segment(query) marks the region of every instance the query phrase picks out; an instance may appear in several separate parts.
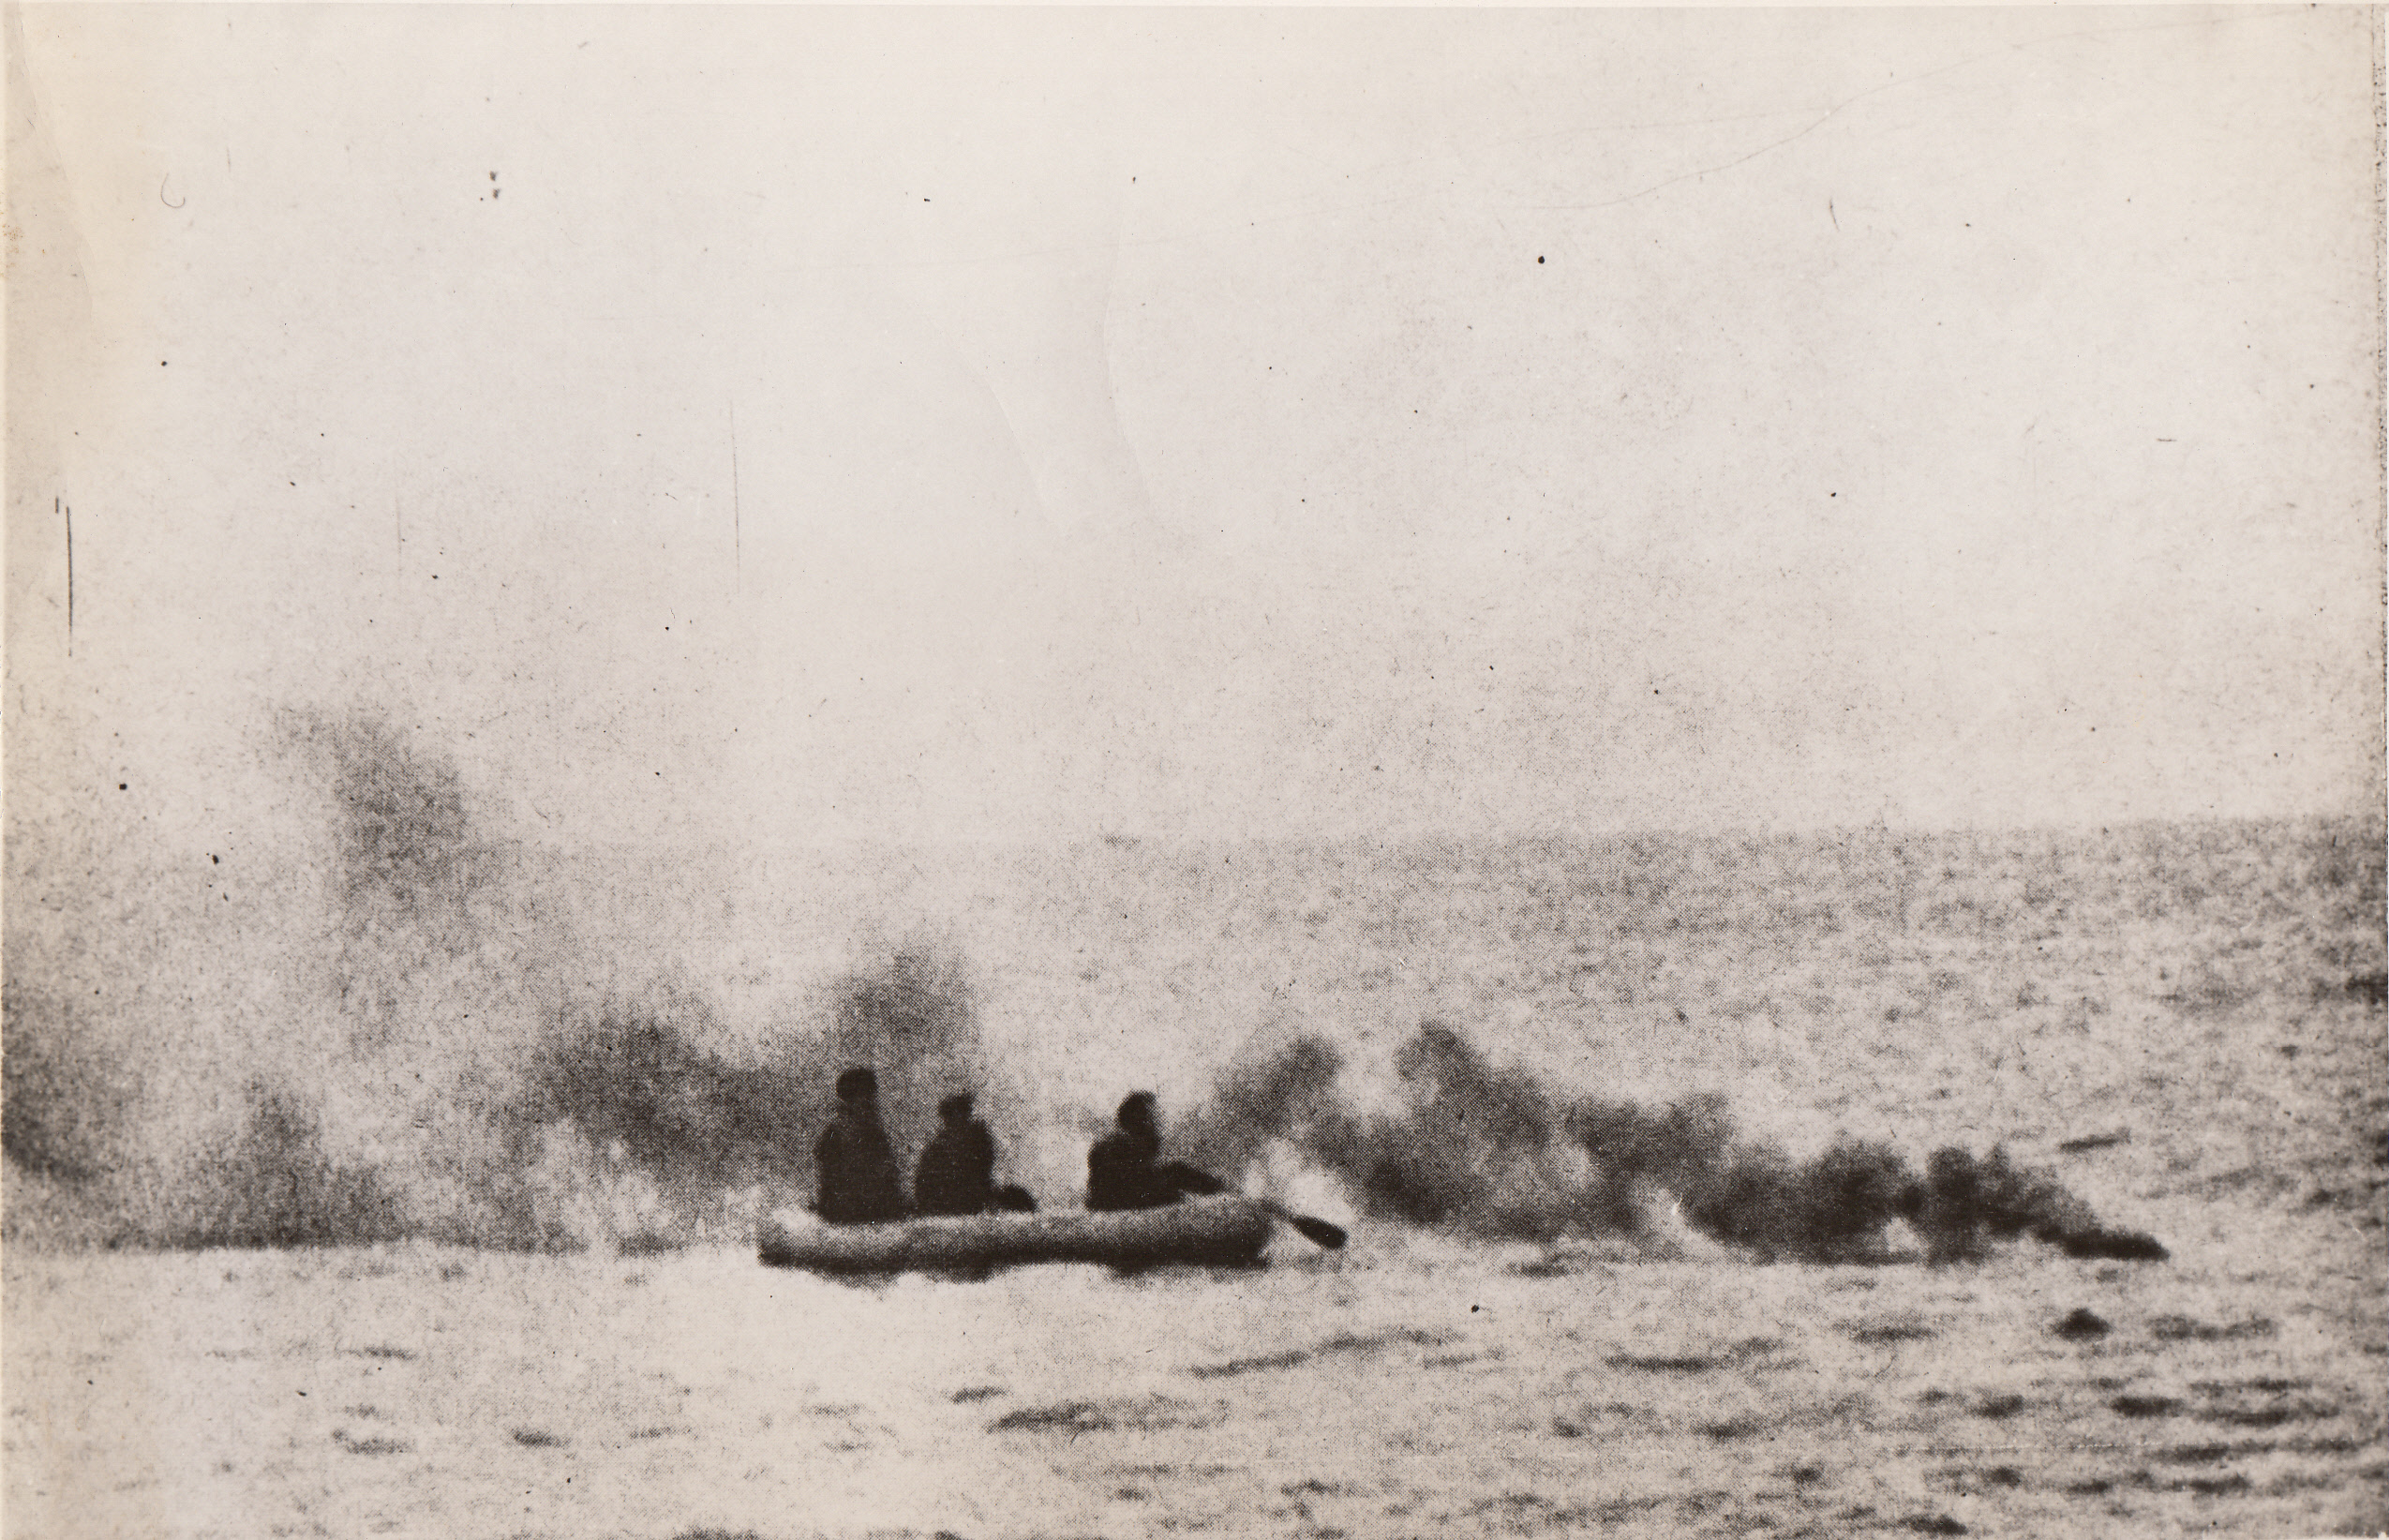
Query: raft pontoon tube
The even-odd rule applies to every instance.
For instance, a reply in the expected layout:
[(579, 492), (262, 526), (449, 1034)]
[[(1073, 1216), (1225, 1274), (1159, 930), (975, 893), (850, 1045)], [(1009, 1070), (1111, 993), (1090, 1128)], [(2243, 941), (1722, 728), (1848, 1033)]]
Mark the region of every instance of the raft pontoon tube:
[(879, 1224), (829, 1225), (805, 1214), (767, 1217), (758, 1230), (758, 1255), (763, 1263), (839, 1276), (925, 1272), (971, 1275), (1006, 1267), (1048, 1263), (1088, 1263), (1121, 1268), (1181, 1265), (1247, 1267), (1257, 1265), (1273, 1229), (1272, 1212), (1261, 1203), (1234, 1195), (1187, 1200), (1162, 1208), (1114, 1212), (1065, 1212), (919, 1219)]

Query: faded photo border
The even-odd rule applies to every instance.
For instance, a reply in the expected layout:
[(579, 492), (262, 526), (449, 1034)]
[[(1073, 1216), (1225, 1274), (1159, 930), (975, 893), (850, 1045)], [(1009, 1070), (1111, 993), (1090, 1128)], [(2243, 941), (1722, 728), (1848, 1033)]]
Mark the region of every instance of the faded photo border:
[[(7, 486), (0, 1067), (0, 1533), (654, 1535), (1724, 1533), (2372, 1533), (2389, 1529), (2389, 1165), (2382, 22), (2360, 7), (1408, 8), (59, 5), (7, 8)], [(907, 1217), (973, 1138), (981, 1153), (957, 1219)]]

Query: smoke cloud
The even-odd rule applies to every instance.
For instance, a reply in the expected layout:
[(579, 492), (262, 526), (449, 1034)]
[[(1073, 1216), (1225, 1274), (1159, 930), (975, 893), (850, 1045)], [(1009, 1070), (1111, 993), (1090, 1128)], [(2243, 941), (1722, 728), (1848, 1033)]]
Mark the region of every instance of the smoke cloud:
[[(9, 1235), (57, 1243), (193, 1247), (363, 1243), (413, 1236), (506, 1248), (573, 1249), (594, 1244), (646, 1246), (742, 1235), (757, 1207), (810, 1191), (812, 1138), (829, 1115), (835, 1073), (850, 1062), (878, 1067), (901, 1146), (918, 1146), (944, 1090), (975, 1084), (982, 1068), (976, 994), (963, 961), (930, 943), (908, 943), (859, 963), (761, 1029), (734, 1030), (706, 994), (667, 967), (640, 978), (576, 934), (535, 854), (482, 836), (456, 768), (378, 717), (286, 714), (272, 735), (278, 760), (313, 790), (321, 825), (260, 875), (255, 905), (163, 910), (150, 873), (114, 879), (142, 895), (142, 949), (92, 963), (89, 1004), (56, 983), (88, 934), (45, 939), (12, 925), (0, 1134), (7, 1162)], [(221, 858), (208, 856), (208, 898), (230, 897)], [(25, 890), (22, 841), (12, 851), (11, 890)]]
[[(970, 1087), (1013, 1145), (1068, 1112), (1035, 1104), (990, 1061), (972, 972), (956, 948), (915, 939), (868, 954), (757, 1022), (729, 1023), (713, 994), (665, 964), (644, 974), (575, 933), (552, 859), (484, 834), (456, 768), (381, 718), (289, 714), (276, 725), (272, 747), (314, 799), (314, 833), (234, 871), (209, 852), (194, 876), (118, 874), (122, 913), (62, 920), (107, 860), (37, 830), (10, 843), (5, 1105), (0, 1111), (11, 1239), (158, 1246), (321, 1244), (418, 1236), (487, 1247), (554, 1249), (743, 1237), (758, 1209), (810, 1190), (812, 1138), (830, 1115), (835, 1074), (859, 1063), (879, 1071), (887, 1121), (900, 1151), (922, 1147), (943, 1094)], [(1394, 1055), (1394, 1105), (1365, 1110), (1347, 1093), (1342, 1052), (1318, 1037), (1230, 1069), (1172, 1136), (1175, 1153), (1228, 1176), (1265, 1167), (1290, 1148), (1375, 1219), (1488, 1237), (1653, 1236), (1665, 1201), (1695, 1230), (1755, 1257), (1830, 1262), (1883, 1256), (1898, 1220), (1945, 1262), (2027, 1234), (2083, 1256), (2161, 1258), (2151, 1237), (2110, 1230), (2055, 1180), (1992, 1152), (1940, 1147), (1917, 1167), (1888, 1144), (1843, 1139), (1811, 1159), (1743, 1134), (1721, 1095), (1654, 1103), (1567, 1094), (1524, 1069), (1493, 1062), (1457, 1028), (1428, 1021)]]
[(1366, 1215), (1486, 1237), (1547, 1241), (1566, 1236), (1650, 1236), (1654, 1196), (1669, 1197), (1696, 1230), (1760, 1259), (1831, 1263), (1882, 1259), (1891, 1221), (1904, 1220), (1924, 1238), (1934, 1262), (1978, 1257), (1988, 1243), (2030, 1234), (2077, 1255), (2159, 1261), (2166, 1249), (2148, 1235), (2108, 1230), (2053, 1178), (2014, 1166), (2001, 1148), (1979, 1159), (1954, 1145), (1934, 1151), (1921, 1176), (1896, 1150), (1880, 1144), (1841, 1138), (1814, 1159), (1798, 1161), (1774, 1144), (1742, 1137), (1723, 1096), (1703, 1093), (1657, 1107), (1600, 1097), (1565, 1100), (1522, 1069), (1496, 1066), (1450, 1025), (1427, 1023), (1396, 1054), (1402, 1106), (1394, 1114), (1362, 1115), (1337, 1094), (1344, 1060), (1330, 1043), (1305, 1038), (1265, 1060), (1233, 1069), (1179, 1135), (1187, 1149), (1223, 1171), (1247, 1170), (1281, 1142), (1337, 1177)]

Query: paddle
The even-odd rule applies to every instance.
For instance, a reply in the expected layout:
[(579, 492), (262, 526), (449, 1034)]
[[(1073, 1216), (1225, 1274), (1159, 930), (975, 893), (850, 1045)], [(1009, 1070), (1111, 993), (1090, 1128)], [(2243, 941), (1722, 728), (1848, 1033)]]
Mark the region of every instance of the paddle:
[(1334, 1250), (1344, 1248), (1349, 1237), (1345, 1230), (1328, 1221), (1298, 1213), (1275, 1201), (1263, 1200), (1263, 1206), (1275, 1217), (1289, 1224), (1306, 1238), (1324, 1248)]

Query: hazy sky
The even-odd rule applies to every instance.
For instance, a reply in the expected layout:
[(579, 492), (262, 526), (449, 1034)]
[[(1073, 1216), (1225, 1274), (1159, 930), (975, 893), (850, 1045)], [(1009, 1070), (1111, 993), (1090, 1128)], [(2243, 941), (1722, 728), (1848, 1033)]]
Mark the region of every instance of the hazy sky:
[(7, 718), (11, 811), (143, 817), (196, 843), (240, 833), (275, 795), (261, 747), (275, 708), (382, 710), (456, 758), (502, 827), (545, 839), (807, 840), (1977, 823), (2350, 811), (2379, 799), (2382, 686), (2371, 31), (2360, 10), (1578, 13), (1038, 11), (79, 6), (11, 13)]

